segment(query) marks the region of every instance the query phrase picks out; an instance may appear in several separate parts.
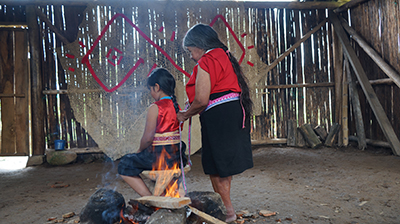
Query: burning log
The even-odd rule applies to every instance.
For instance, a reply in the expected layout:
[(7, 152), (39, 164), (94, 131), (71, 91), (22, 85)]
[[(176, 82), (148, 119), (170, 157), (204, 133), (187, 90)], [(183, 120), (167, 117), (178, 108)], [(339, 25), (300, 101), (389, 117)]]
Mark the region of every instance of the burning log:
[(170, 197), (150, 196), (145, 196), (140, 198), (134, 199), (134, 200), (146, 205), (156, 207), (163, 208), (176, 209), (181, 208), (191, 203), (191, 199), (187, 197), (177, 198)]
[[(158, 196), (160, 196), (168, 186), (174, 178), (178, 178), (180, 177), (182, 172), (180, 168), (174, 168), (176, 169), (166, 170), (161, 170), (143, 171), (142, 174), (146, 177), (151, 180), (156, 181), (154, 188), (154, 190), (153, 195)], [(185, 166), (184, 169), (185, 175), (191, 169), (190, 166)], [(177, 185), (176, 188), (180, 188)], [(168, 195), (166, 196), (170, 196), (172, 195)]]

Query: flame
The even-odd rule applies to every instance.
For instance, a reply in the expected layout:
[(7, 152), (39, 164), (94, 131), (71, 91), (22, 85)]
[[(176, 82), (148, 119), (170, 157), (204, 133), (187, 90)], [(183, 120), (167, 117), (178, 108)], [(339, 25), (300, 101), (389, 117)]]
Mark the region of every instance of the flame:
[(180, 197), (178, 180), (176, 180), (172, 183), (169, 183), (173, 177), (178, 177), (181, 171), (179, 168), (178, 162), (174, 162), (174, 164), (170, 167), (167, 163), (167, 159), (170, 159), (171, 157), (163, 147), (163, 149), (160, 155), (155, 164), (153, 164), (153, 168), (152, 171), (163, 170), (164, 175), (158, 177), (157, 181), (164, 185), (167, 184), (167, 186), (165, 192), (166, 192), (165, 196), (168, 197), (174, 197), (178, 198)]
[(134, 221), (130, 219), (125, 217), (123, 213), (123, 209), (121, 209), (120, 214), (120, 218), (121, 218), (119, 223), (124, 223), (124, 224), (128, 223), (135, 224), (139, 224), (139, 223)]

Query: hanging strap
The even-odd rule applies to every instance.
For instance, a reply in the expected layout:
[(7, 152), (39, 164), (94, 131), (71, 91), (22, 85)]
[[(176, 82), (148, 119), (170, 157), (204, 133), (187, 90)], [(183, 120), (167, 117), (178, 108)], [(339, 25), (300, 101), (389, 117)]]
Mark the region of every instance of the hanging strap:
[[(187, 190), (186, 181), (185, 175), (183, 162), (182, 149), (182, 141), (180, 141), (180, 160), (182, 176), (184, 189), (185, 190), (185, 194), (187, 194)], [(180, 138), (180, 140), (182, 136), (181, 135), (182, 131), (181, 128), (181, 124), (183, 124), (183, 122), (180, 122), (179, 126), (179, 130)]]
[[(179, 127), (180, 148), (180, 159), (182, 176), (184, 189), (186, 194), (187, 194), (187, 188), (184, 169), (183, 163), (182, 146), (182, 131), (181, 127), (183, 123), (184, 122), (180, 122)], [(192, 166), (192, 163), (190, 158), (191, 152), (191, 129), (192, 119), (190, 116), (189, 120), (188, 137), (188, 161), (189, 166)], [(185, 107), (185, 110), (187, 110), (189, 106), (189, 104), (188, 103)]]

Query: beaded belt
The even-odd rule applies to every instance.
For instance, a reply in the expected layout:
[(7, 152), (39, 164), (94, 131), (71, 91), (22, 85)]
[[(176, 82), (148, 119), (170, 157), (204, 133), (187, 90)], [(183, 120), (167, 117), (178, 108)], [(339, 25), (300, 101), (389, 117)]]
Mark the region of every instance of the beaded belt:
[(168, 132), (160, 134), (161, 133), (155, 133), (155, 136), (154, 136), (152, 145), (154, 146), (161, 145), (170, 145), (180, 143), (180, 135), (179, 130), (172, 132)]
[[(240, 94), (238, 93), (229, 93), (213, 100), (209, 100), (209, 102), (206, 108), (202, 113), (218, 105), (229, 102), (237, 100), (240, 100)], [(241, 102), (240, 103), (242, 108), (243, 114), (243, 119), (242, 128), (245, 128), (245, 111), (243, 106)]]
[(229, 93), (213, 100), (209, 100), (209, 102), (206, 109), (202, 112), (204, 112), (216, 106), (224, 103), (233, 101), (241, 99), (240, 98), (240, 94), (238, 93)]

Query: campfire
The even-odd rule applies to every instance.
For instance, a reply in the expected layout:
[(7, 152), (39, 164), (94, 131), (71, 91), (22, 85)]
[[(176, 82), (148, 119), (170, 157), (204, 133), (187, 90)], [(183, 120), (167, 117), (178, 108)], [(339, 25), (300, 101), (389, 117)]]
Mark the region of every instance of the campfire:
[[(160, 156), (157, 161), (153, 166), (152, 171), (143, 171), (142, 175), (156, 182), (154, 188), (153, 195), (158, 196), (165, 194), (162, 196), (179, 198), (180, 196), (185, 194), (182, 186), (180, 189), (179, 182), (179, 178), (182, 172), (179, 166), (178, 161), (170, 166), (168, 165), (167, 161), (171, 156), (167, 153), (165, 149), (163, 149)], [(184, 172), (188, 172), (190, 170), (190, 166), (184, 167)]]
[[(158, 159), (154, 165), (152, 171), (144, 171), (142, 175), (154, 181), (155, 181), (153, 196), (142, 197), (137, 199), (131, 200), (128, 203), (133, 207), (124, 215), (121, 210), (121, 222), (138, 224), (148, 220), (151, 215), (156, 211), (160, 209), (180, 209), (190, 204), (191, 200), (187, 197), (182, 197), (185, 193), (182, 186), (182, 178), (180, 179), (182, 172), (177, 161), (170, 166), (166, 161), (172, 157), (163, 149)], [(184, 172), (188, 172), (190, 168), (189, 166), (184, 168)]]
[[(142, 172), (142, 176), (155, 181), (153, 195), (128, 200), (128, 206), (125, 206), (125, 201), (122, 195), (114, 190), (100, 189), (91, 196), (88, 203), (82, 211), (80, 217), (82, 222), (93, 223), (109, 223), (113, 224), (117, 223), (128, 224), (157, 224), (155, 223), (174, 224), (201, 223), (204, 221), (210, 224), (215, 223), (226, 223), (219, 220), (225, 220), (226, 210), (218, 193), (210, 192), (189, 192), (185, 198), (186, 193), (183, 187), (184, 182), (182, 172), (178, 163), (168, 165), (167, 160), (171, 157), (164, 148), (158, 160), (154, 165), (152, 170)], [(184, 174), (190, 170), (190, 166), (184, 167)]]

